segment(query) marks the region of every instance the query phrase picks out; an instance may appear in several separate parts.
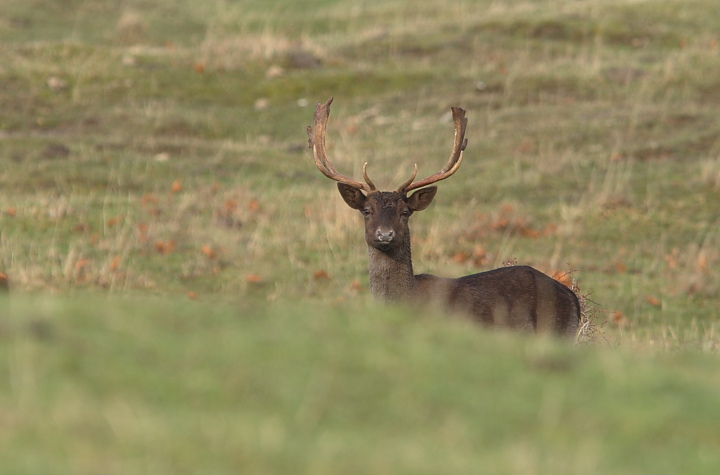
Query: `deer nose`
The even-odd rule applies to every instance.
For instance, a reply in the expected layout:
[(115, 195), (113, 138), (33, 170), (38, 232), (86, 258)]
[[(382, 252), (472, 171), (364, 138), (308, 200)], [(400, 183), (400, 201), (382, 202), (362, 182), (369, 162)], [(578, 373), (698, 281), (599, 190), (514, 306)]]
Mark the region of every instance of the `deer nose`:
[(376, 240), (380, 242), (389, 242), (393, 241), (394, 237), (394, 230), (390, 228), (383, 227), (379, 227), (376, 231)]

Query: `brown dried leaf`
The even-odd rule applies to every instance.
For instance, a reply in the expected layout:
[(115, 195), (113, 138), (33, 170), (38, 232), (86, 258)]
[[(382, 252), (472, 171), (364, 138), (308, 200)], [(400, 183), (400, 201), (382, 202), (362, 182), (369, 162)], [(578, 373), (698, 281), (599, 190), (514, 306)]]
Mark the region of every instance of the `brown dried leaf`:
[(510, 220), (506, 217), (501, 217), (491, 223), (490, 224), (490, 228), (496, 231), (501, 231), (507, 229), (510, 223)]
[(668, 264), (668, 268), (672, 270), (678, 268), (679, 264), (679, 255), (680, 253), (679, 248), (674, 248), (671, 254), (668, 254), (668, 255), (664, 257)]
[(85, 233), (90, 231), (90, 225), (86, 223), (78, 223), (73, 227), (73, 231), (77, 233)]
[(519, 231), (522, 236), (530, 238), (535, 239), (539, 238), (542, 234), (542, 232), (531, 228), (524, 222), (520, 221), (518, 224)]
[(550, 223), (546, 224), (545, 228), (542, 232), (543, 236), (553, 236), (557, 234), (558, 229), (558, 225), (554, 223)]
[(709, 266), (707, 254), (703, 251), (701, 251), (698, 255), (697, 260), (697, 264), (699, 269), (703, 274), (707, 274), (709, 271)]
[(145, 194), (141, 199), (141, 204), (145, 206), (154, 205), (156, 205), (159, 201), (159, 200), (155, 195), (151, 194)]
[(653, 296), (648, 295), (646, 298), (647, 303), (648, 303), (653, 306), (658, 307), (662, 306), (661, 305), (661, 301), (655, 297)]
[(176, 244), (174, 240), (162, 241), (164, 240), (160, 240), (156, 242), (155, 247), (156, 251), (162, 254), (169, 254), (173, 252)]
[(74, 268), (76, 272), (78, 272), (89, 265), (91, 261), (89, 259), (83, 258), (84, 259), (80, 259), (75, 263)]
[(139, 239), (141, 242), (145, 242), (149, 239), (148, 238), (149, 225), (145, 223), (141, 223), (139, 224), (138, 225)]
[(622, 261), (618, 260), (615, 261), (615, 266), (618, 273), (623, 274), (627, 273), (628, 268), (627, 267)]
[(214, 250), (211, 246), (206, 244), (202, 246), (201, 251), (204, 254), (210, 259), (215, 259), (216, 257), (216, 253)]
[(111, 271), (116, 271), (120, 266), (122, 261), (122, 257), (120, 256), (115, 256), (111, 262), (109, 267)]
[(473, 264), (477, 267), (481, 267), (489, 263), (489, 258), (486, 251), (484, 247), (480, 245), (477, 245), (473, 253)]
[(557, 281), (570, 288), (573, 286), (573, 281), (572, 277), (571, 272), (559, 271), (554, 271), (552, 275), (553, 279)]
[(462, 264), (469, 260), (471, 256), (470, 255), (469, 253), (462, 251), (455, 254), (452, 259), (455, 263), (460, 264)]
[(227, 199), (224, 203), (223, 207), (225, 211), (225, 212), (230, 213), (234, 212), (237, 209), (238, 205), (238, 200), (234, 199)]
[(331, 280), (331, 278), (327, 271), (323, 269), (321, 269), (314, 272), (314, 279), (317, 280)]
[(517, 151), (522, 154), (533, 154), (537, 151), (537, 146), (536, 142), (532, 139), (528, 137), (523, 140), (517, 148)]
[(614, 312), (612, 316), (612, 321), (619, 326), (625, 326), (628, 322), (628, 320), (624, 315), (622, 311), (618, 310), (619, 311)]

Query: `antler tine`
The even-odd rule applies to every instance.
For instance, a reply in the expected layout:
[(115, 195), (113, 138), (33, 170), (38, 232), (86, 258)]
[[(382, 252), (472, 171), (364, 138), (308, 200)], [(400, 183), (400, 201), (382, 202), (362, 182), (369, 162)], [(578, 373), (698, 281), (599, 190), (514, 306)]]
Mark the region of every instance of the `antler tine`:
[(458, 107), (451, 107), (452, 111), (455, 128), (455, 134), (453, 148), (449, 159), (446, 165), (438, 172), (422, 180), (415, 182), (413, 181), (417, 173), (417, 164), (411, 178), (401, 186), (397, 191), (406, 193), (412, 190), (423, 187), (447, 178), (453, 175), (459, 168), (462, 162), (463, 156), (463, 152), (467, 145), (467, 140), (464, 136), (466, 131), (467, 121), (465, 117), (465, 110)]
[(417, 175), (418, 169), (416, 162), (414, 165), (414, 170), (411, 176), (407, 181), (400, 185), (400, 186), (397, 191), (402, 192), (406, 191), (408, 186), (410, 186)]
[(308, 142), (313, 151), (314, 160), (317, 167), (326, 177), (364, 191), (368, 193), (376, 190), (375, 186), (367, 175), (366, 171), (367, 163), (363, 165), (363, 175), (367, 184), (352, 179), (338, 172), (337, 170), (328, 159), (325, 146), (325, 134), (330, 111), (330, 106), (334, 98), (330, 98), (324, 103), (318, 103), (316, 107), (314, 118), (314, 127), (308, 126), (307, 130), (309, 138)]
[(369, 177), (367, 173), (367, 168), (368, 162), (365, 162), (363, 166), (363, 177), (367, 184), (370, 188), (370, 191), (375, 191), (376, 189), (375, 185), (374, 184)]

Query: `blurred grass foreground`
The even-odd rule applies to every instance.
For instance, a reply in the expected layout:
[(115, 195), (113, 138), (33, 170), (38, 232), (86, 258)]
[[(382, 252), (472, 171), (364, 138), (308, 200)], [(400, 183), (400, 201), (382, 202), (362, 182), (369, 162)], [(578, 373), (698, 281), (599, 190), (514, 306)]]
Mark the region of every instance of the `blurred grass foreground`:
[[(718, 331), (720, 296), (720, 3), (714, 0), (376, 1), (315, 0), (175, 1), (0, 1), (0, 474), (274, 474), (278, 473), (715, 474), (720, 466)], [(487, 330), (445, 315), (376, 305), (369, 296), (361, 218), (341, 201), (335, 186), (318, 172), (307, 149), (306, 126), (312, 122), (314, 104), (335, 96), (327, 146), (339, 170), (358, 178), (367, 160), (381, 189), (405, 180), (416, 162), (425, 177), (444, 164), (452, 142), (451, 105), (467, 109), (469, 143), (461, 170), (442, 184), (432, 207), (412, 219), (415, 271), (453, 277), (484, 271), (514, 260), (553, 275), (570, 271), (594, 306), (595, 343), (583, 346)]]

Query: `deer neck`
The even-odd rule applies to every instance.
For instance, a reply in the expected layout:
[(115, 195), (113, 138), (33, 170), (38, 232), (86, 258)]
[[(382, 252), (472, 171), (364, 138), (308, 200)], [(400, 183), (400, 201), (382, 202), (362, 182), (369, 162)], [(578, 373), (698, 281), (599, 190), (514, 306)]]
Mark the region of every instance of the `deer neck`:
[(388, 251), (382, 251), (368, 245), (369, 265), (369, 277), (371, 292), (375, 298), (387, 301), (401, 301), (410, 299), (413, 290), (414, 278), (409, 238), (402, 245), (395, 249)]

